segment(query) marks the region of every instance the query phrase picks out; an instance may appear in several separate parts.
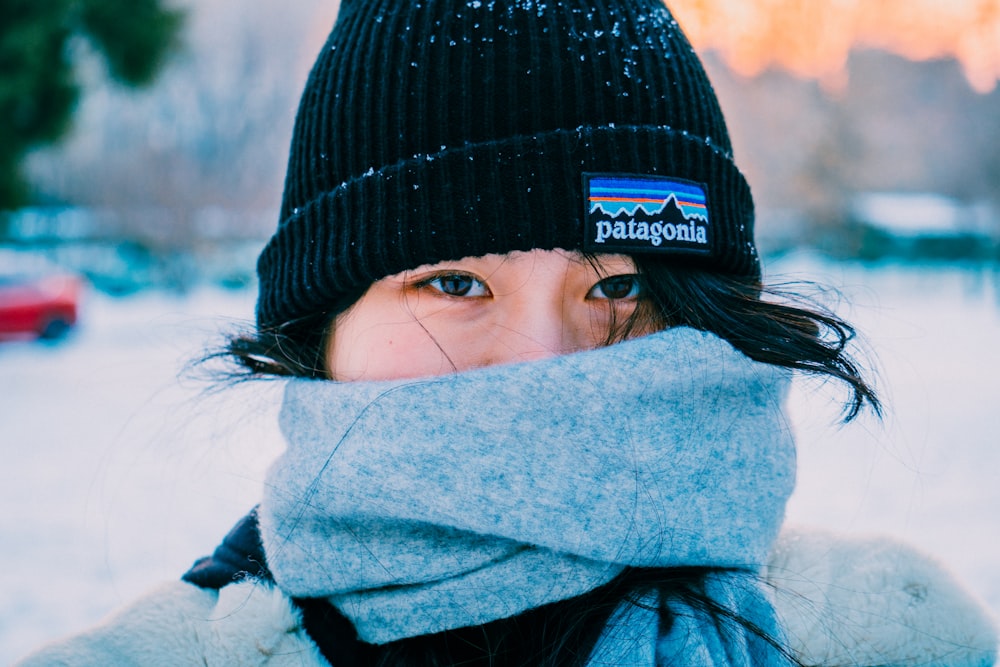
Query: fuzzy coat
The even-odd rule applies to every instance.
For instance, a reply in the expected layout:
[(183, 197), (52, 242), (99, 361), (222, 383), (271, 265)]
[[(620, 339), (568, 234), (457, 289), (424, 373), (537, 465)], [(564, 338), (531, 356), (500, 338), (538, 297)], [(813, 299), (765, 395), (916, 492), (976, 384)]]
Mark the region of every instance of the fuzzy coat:
[[(906, 546), (885, 538), (864, 539), (846, 538), (816, 531), (786, 530), (778, 541), (763, 575), (775, 590), (775, 606), (784, 623), (790, 647), (803, 664), (885, 666), (946, 665), (950, 667), (987, 667), (996, 661), (997, 636), (990, 618), (939, 564)], [(22, 667), (58, 665), (73, 666), (200, 666), (296, 667), (329, 665), (303, 629), (297, 608), (278, 588), (250, 580), (214, 591), (177, 581), (157, 589), (88, 632), (50, 646), (21, 663)]]

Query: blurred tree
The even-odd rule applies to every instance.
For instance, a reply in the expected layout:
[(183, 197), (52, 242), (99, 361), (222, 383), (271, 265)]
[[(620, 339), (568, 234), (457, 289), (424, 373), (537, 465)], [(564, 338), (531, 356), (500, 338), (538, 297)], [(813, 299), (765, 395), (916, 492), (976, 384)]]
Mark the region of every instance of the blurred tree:
[(0, 210), (14, 208), (24, 203), (27, 196), (27, 187), (20, 170), (23, 157), (33, 148), (57, 141), (67, 130), (80, 92), (73, 66), (73, 41), (85, 37), (104, 58), (111, 76), (117, 81), (129, 86), (142, 86), (152, 81), (174, 44), (183, 19), (183, 12), (165, 6), (161, 0), (0, 0), (0, 159)]

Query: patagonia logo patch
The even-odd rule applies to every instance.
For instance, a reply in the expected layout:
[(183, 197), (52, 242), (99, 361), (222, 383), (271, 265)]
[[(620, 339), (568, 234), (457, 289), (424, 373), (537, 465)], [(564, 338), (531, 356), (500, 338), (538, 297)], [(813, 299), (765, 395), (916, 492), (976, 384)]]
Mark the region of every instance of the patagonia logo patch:
[(668, 177), (619, 174), (602, 174), (586, 173), (584, 177), (585, 214), (583, 251), (599, 253), (633, 252), (656, 253), (711, 253), (711, 233), (706, 187), (700, 183)]

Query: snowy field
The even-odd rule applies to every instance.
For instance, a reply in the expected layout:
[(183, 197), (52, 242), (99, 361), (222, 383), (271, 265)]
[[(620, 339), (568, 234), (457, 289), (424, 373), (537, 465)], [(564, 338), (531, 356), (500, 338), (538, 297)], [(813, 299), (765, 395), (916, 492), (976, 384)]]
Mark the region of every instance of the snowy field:
[[(116, 300), (94, 294), (87, 299), (82, 327), (62, 345), (0, 344), (0, 436), (6, 464), (0, 470), (0, 662), (4, 665), (44, 641), (80, 630), (156, 583), (178, 577), (197, 557), (207, 553), (258, 497), (263, 470), (280, 447), (274, 423), (280, 384), (237, 388), (206, 396), (209, 385), (178, 374), (223, 328), (252, 315), (253, 294), (204, 290), (184, 298), (152, 293)], [(1000, 275), (986, 270), (845, 267), (802, 257), (779, 261), (768, 273), (816, 280), (839, 287), (845, 298), (838, 310), (860, 326), (878, 359), (889, 414), (882, 425), (869, 418), (838, 428), (828, 389), (800, 382), (789, 406), (800, 438), (799, 487), (789, 509), (789, 520), (856, 532), (879, 532), (897, 535), (940, 557), (998, 615), (1000, 610)]]

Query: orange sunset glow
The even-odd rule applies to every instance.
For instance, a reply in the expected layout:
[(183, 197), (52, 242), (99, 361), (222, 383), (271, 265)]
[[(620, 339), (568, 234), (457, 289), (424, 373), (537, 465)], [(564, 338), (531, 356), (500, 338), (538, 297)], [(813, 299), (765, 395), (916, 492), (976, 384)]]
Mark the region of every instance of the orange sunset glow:
[(752, 76), (771, 66), (777, 66), (800, 76), (814, 77), (836, 86), (842, 74), (851, 48), (877, 48), (915, 60), (951, 57), (960, 62), (971, 85), (980, 92), (990, 92), (1000, 78), (1000, 0), (669, 0), (669, 5), (697, 48), (716, 50), (737, 73)]

